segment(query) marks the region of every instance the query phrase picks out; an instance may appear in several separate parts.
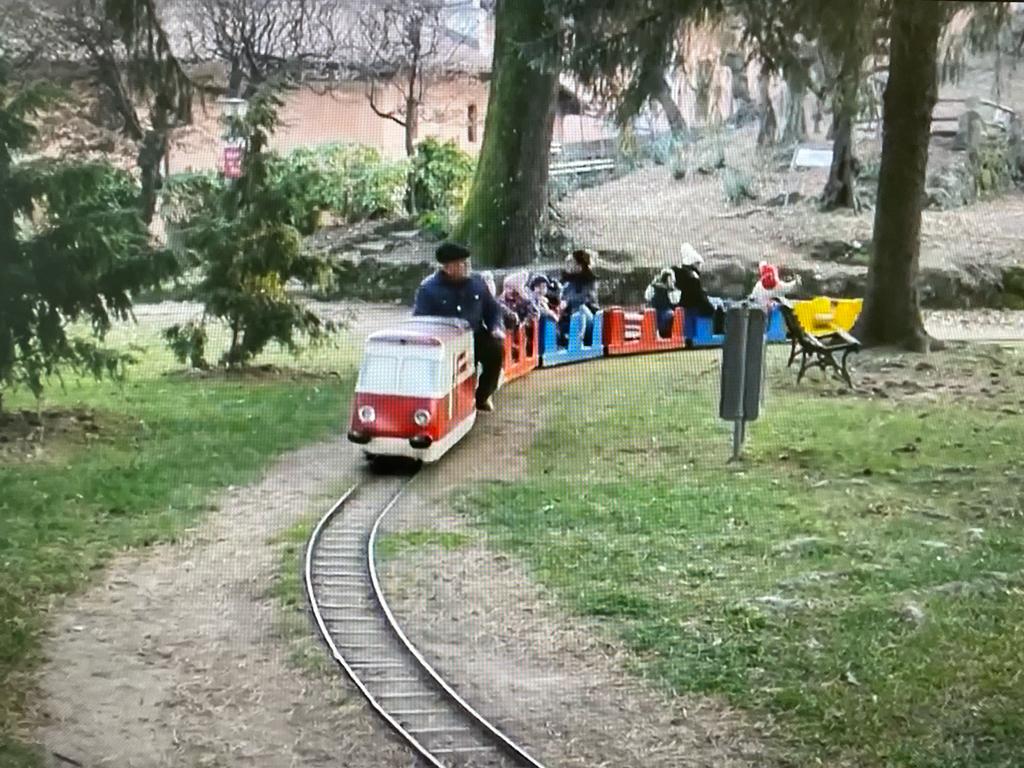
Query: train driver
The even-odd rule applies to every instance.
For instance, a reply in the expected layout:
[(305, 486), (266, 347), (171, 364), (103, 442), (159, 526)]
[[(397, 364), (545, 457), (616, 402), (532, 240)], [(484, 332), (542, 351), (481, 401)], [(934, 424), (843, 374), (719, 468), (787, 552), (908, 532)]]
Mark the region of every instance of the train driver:
[(452, 243), (442, 243), (436, 251), (436, 258), (441, 266), (435, 273), (424, 280), (416, 292), (413, 315), (462, 318), (469, 323), (474, 333), (475, 359), (483, 366), (476, 393), (476, 406), (479, 411), (493, 412), (492, 396), (498, 385), (504, 353), (503, 346), (504, 334), (502, 310), (480, 275), (471, 273), (470, 252), (465, 247)]

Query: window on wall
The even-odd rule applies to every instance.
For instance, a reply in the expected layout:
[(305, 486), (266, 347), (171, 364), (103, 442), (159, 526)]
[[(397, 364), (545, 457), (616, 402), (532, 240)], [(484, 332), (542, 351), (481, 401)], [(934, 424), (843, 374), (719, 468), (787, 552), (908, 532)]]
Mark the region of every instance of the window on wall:
[(468, 107), (468, 134), (467, 138), (470, 143), (475, 143), (477, 140), (477, 108), (475, 104), (470, 104)]

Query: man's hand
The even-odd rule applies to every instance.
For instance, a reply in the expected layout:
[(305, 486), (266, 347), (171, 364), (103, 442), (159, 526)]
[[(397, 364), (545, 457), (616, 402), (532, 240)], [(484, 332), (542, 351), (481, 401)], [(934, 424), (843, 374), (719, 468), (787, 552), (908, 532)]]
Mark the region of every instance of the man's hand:
[(503, 341), (505, 337), (505, 332), (501, 329), (496, 329), (492, 332), (492, 336), (499, 341)]

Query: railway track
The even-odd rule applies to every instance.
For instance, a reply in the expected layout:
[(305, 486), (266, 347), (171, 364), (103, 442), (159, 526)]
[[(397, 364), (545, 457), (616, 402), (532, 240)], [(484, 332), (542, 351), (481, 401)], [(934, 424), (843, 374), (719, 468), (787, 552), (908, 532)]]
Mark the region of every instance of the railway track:
[(482, 717), (435, 672), (398, 626), (383, 594), (376, 569), (374, 551), (382, 522), (413, 478), (375, 478), (352, 486), (332, 507), (313, 530), (306, 548), (304, 582), (309, 604), (318, 630), (336, 660), (371, 706), (426, 764), (438, 768), (544, 768), (518, 745)]

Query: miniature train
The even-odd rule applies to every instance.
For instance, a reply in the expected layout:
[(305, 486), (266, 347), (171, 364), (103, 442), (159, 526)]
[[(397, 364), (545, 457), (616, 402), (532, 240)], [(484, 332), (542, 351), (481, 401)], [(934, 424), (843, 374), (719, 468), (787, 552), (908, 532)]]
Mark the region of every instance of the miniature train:
[[(347, 439), (362, 447), (367, 457), (400, 456), (431, 463), (440, 459), (470, 431), (476, 420), (475, 396), (477, 373), (473, 349), (473, 334), (468, 324), (459, 318), (411, 317), (395, 327), (373, 333), (367, 338), (351, 409)], [(582, 313), (571, 317), (567, 346), (559, 345), (556, 325), (545, 317), (539, 324), (530, 323), (506, 334), (500, 387), (534, 370), (610, 356), (653, 353), (684, 349), (721, 347), (725, 335), (715, 332), (712, 318), (686, 314), (677, 308), (669, 336), (658, 335), (654, 310), (632, 311), (615, 306), (596, 312), (590, 339), (584, 339)], [(793, 303), (797, 317), (807, 332), (818, 335), (852, 328), (861, 310), (861, 299), (818, 298)], [(787, 342), (787, 334), (779, 307), (773, 306), (766, 324), (766, 342)]]

